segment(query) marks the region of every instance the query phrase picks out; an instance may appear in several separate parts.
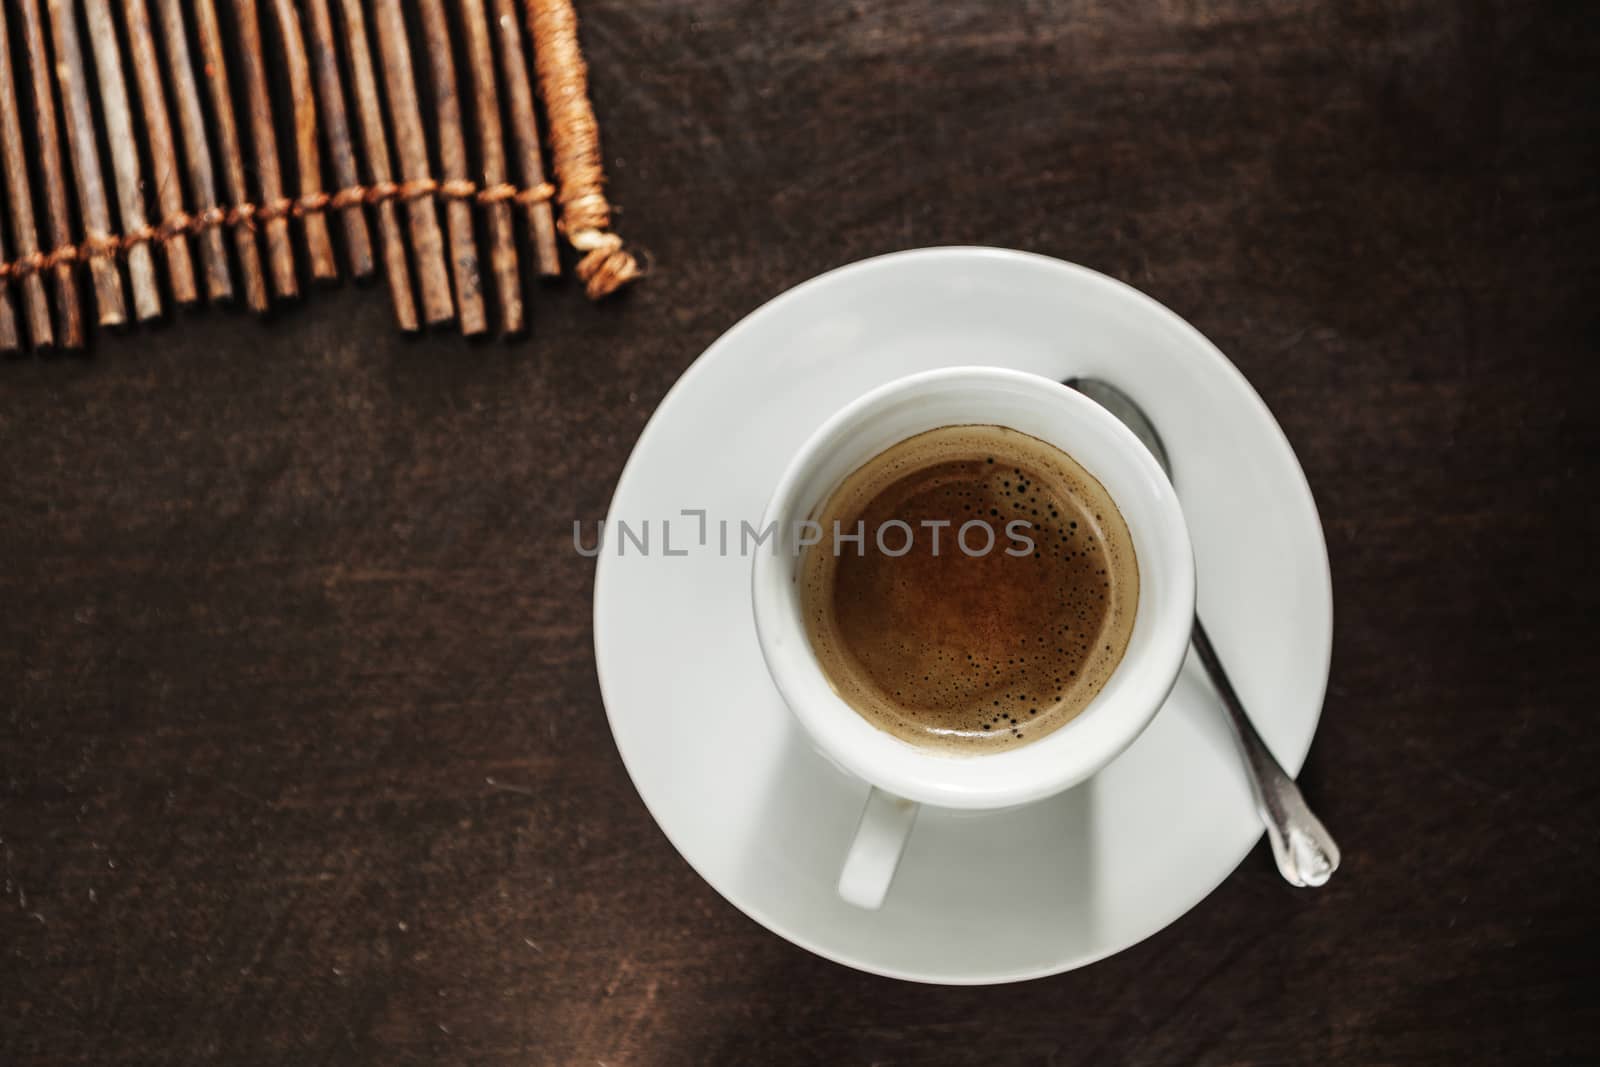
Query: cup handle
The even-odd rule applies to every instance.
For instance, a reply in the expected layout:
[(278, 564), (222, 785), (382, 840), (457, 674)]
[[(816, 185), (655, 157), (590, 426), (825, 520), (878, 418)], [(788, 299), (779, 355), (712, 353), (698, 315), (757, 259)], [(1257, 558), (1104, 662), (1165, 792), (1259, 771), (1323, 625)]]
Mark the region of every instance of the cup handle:
[(839, 878), (838, 893), (847, 902), (867, 910), (876, 910), (881, 907), (894, 876), (917, 815), (920, 805), (872, 787), (870, 791), (862, 815)]

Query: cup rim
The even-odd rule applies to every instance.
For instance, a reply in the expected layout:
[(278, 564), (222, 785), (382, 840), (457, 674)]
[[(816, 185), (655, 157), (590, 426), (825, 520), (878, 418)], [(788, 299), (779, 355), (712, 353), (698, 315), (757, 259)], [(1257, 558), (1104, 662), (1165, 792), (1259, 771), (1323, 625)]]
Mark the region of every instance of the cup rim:
[[(1136, 469), (1141, 512), (1137, 535), (1149, 543), (1140, 552), (1141, 583), (1140, 612), (1155, 612), (1136, 669), (1127, 653), (1103, 688), (1077, 716), (1048, 735), (1003, 753), (953, 754), (916, 746), (871, 724), (833, 690), (817, 661), (793, 603), (795, 557), (785, 551), (756, 552), (752, 568), (752, 601), (760, 649), (779, 692), (816, 747), (833, 762), (868, 783), (911, 800), (950, 808), (987, 809), (1008, 807), (1049, 796), (1086, 779), (1121, 753), (1150, 723), (1174, 686), (1190, 640), (1195, 599), (1193, 553), (1181, 508), (1167, 475), (1131, 430), (1097, 404), (1060, 383), (1032, 373), (996, 367), (960, 366), (920, 372), (883, 384), (848, 403), (814, 430), (792, 457), (776, 485), (762, 519), (762, 527), (807, 516), (814, 501), (796, 499), (812, 472), (845, 432), (910, 395), (966, 388), (1025, 394), (1059, 404), (1077, 425), (1111, 441)], [(1160, 605), (1145, 600), (1145, 573), (1161, 573), (1167, 585)], [(1107, 486), (1125, 519), (1130, 508)], [(1149, 544), (1154, 544), (1160, 559), (1145, 561)], [(1084, 464), (1099, 479), (1103, 473)]]

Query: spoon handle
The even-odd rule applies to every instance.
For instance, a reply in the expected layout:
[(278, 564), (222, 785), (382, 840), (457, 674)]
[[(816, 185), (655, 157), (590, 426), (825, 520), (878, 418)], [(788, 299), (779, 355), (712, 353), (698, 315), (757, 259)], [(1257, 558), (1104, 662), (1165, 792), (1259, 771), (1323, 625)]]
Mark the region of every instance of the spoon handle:
[(1294, 886), (1322, 886), (1341, 862), (1339, 848), (1319, 819), (1311, 812), (1298, 788), (1264, 743), (1244, 708), (1204, 628), (1197, 615), (1191, 640), (1224, 705), (1247, 767), (1258, 811), (1266, 828), (1280, 873)]

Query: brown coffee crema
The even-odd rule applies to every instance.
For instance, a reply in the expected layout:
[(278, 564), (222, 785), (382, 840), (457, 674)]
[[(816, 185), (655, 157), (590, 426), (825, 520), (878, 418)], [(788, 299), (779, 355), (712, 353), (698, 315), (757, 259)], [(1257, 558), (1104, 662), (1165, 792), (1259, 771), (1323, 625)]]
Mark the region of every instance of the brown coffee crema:
[(805, 550), (800, 561), (801, 604), (811, 648), (837, 694), (875, 726), (914, 744), (965, 753), (1005, 750), (1043, 737), (1078, 715), (1099, 692), (1122, 658), (1134, 625), (1139, 587), (1137, 560), (1125, 521), (1103, 486), (1070, 456), (1051, 445), (1008, 427), (973, 425), (941, 428), (901, 441), (849, 475), (814, 516), (823, 530), (821, 542)]

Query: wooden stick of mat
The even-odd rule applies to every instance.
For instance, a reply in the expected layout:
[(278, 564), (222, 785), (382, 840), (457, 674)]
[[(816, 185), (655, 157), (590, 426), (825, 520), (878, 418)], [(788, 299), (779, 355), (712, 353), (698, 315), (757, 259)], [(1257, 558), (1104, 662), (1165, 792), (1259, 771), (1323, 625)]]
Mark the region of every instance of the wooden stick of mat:
[[(9, 353), (17, 351), (22, 346), (12, 300), (10, 282), (9, 278), (0, 278), (0, 353)], [(0, 262), (6, 262), (3, 236), (0, 236)]]
[(496, 85), (494, 51), (482, 0), (458, 0), (458, 8), (467, 43), (468, 66), (474, 91), (483, 188), (480, 199), (484, 201), (490, 242), (490, 257), (500, 312), (501, 334), (506, 335), (522, 333), (525, 323), (510, 200), (516, 190), (507, 183), (507, 169)]
[[(519, 21), (516, 16), (515, 0), (493, 0), (501, 66), (520, 180), (526, 193), (544, 189), (546, 181), (540, 136)], [(561, 272), (554, 219), (549, 196), (528, 196), (524, 200), (530, 235), (539, 274), (548, 278), (558, 277)]]
[[(230, 219), (249, 306), (260, 314), (266, 312), (270, 305), (253, 219), (253, 212), (238, 214), (250, 200), (220, 29), (213, 0), (189, 0), (194, 11), (204, 70), (216, 120), (223, 164), (223, 173), (227, 195), (235, 207)], [(163, 0), (169, 39), (181, 32), (181, 7), (185, 0)]]
[[(19, 0), (22, 31), (31, 80), (36, 141), (50, 245), (58, 252), (72, 247), (73, 236), (68, 201), (68, 188), (62, 159), (51, 75), (54, 65), (46, 39), (38, 0)], [(76, 255), (58, 255), (48, 267), (53, 279), (59, 343), (68, 350), (82, 348), (85, 342), (82, 308), (77, 282)]]
[(162, 238), (174, 300), (181, 305), (193, 304), (199, 297), (186, 234), (183, 228), (190, 219), (184, 209), (183, 191), (178, 176), (178, 160), (168, 116), (159, 58), (145, 0), (123, 0), (124, 19), (129, 39), (129, 55), (141, 101), (157, 201), (166, 231)]
[(270, 276), (275, 294), (283, 298), (293, 298), (299, 294), (289, 222), (292, 204), (284, 193), (261, 40), (256, 0), (232, 0), (252, 142), (256, 159), (256, 176), (263, 198), (255, 215), (264, 220)]
[(84, 0), (90, 44), (98, 75), (98, 85), (117, 193), (122, 233), (136, 316), (143, 322), (161, 317), (162, 308), (153, 255), (147, 239), (128, 240), (137, 234), (142, 239), (149, 227), (144, 205), (143, 180), (115, 28), (108, 0)]
[[(336, 47), (327, 0), (307, 0), (307, 35), (312, 63), (317, 75), (323, 121), (335, 183), (342, 190), (355, 189), (359, 184), (359, 175), (349, 127)], [(335, 205), (343, 224), (347, 257), (353, 275), (358, 278), (370, 277), (374, 269), (369, 229), (361, 200), (357, 197), (344, 206)]]
[[(342, 0), (352, 87), (365, 146), (365, 158), (373, 190), (394, 187), (394, 177), (361, 0)], [(417, 312), (408, 263), (394, 199), (378, 201), (377, 209), (385, 275), (398, 323), (403, 330), (414, 331), (418, 328)], [(313, 7), (325, 6), (327, 0), (311, 0)]]
[(111, 236), (111, 223), (102, 177), (75, 14), (71, 0), (47, 0), (56, 59), (55, 70), (60, 89), (84, 235), (80, 250), (88, 259), (96, 295), (98, 320), (102, 326), (117, 326), (127, 321), (119, 269), (114, 255), (119, 242)]
[[(434, 201), (431, 193), (438, 187), (431, 175), (403, 14), (398, 0), (375, 0), (374, 7), (390, 116), (407, 191), (413, 250), (420, 272), (424, 318), (431, 326), (449, 321), (454, 315)], [(347, 6), (360, 0), (344, 0)]]
[[(198, 89), (194, 79), (180, 0), (158, 0), (161, 4), (162, 31), (170, 63), (174, 96), (191, 199), (201, 216), (219, 211), (212, 163)], [(232, 300), (233, 290), (222, 228), (216, 224), (201, 229), (198, 239), (208, 298), (213, 301)], [(149, 23), (143, 0), (126, 0), (131, 34), (137, 22)], [(136, 17), (134, 7), (139, 8), (144, 17)], [(160, 87), (158, 77), (152, 91)]]
[[(317, 101), (313, 91), (310, 69), (298, 15), (292, 0), (272, 0), (283, 48), (295, 123), (295, 139), (300, 205), (316, 204), (322, 191), (321, 164), (317, 129), (318, 123)], [(305, 210), (302, 219), (312, 278), (318, 281), (337, 280), (338, 272), (324, 210)]]
[(642, 274), (636, 259), (622, 248), (622, 239), (609, 231), (611, 208), (604, 194), (598, 127), (588, 96), (587, 68), (577, 38), (577, 17), (570, 0), (525, 0), (541, 91), (548, 116), (553, 165), (559, 185), (558, 198), (563, 212), (560, 227), (574, 247), (585, 253), (576, 270), (591, 300), (610, 294)]
[(485, 332), (488, 327), (479, 260), (473, 233), (471, 189), (461, 183), (469, 183), (460, 105), (447, 18), (441, 0), (418, 0), (433, 92), (438, 141), (444, 178), (440, 191), (447, 192), (453, 183), (467, 189), (466, 195), (447, 195), (446, 210), (451, 263), (461, 332), (469, 337)]
[[(400, 170), (409, 186), (432, 186), (434, 179), (427, 164), (427, 140), (422, 133), (422, 115), (416, 100), (416, 77), (411, 69), (411, 44), (406, 42), (405, 20), (397, 0), (374, 0), (374, 13), (378, 19), (378, 49), (384, 68), (384, 81), (389, 89), (389, 120), (395, 130), (395, 147), (400, 155)], [(438, 230), (438, 215), (434, 210), (434, 198), (421, 194), (410, 198), (411, 246), (422, 281), (422, 315), (430, 326), (448, 322), (456, 313), (450, 301), (450, 279), (445, 273), (445, 249)]]
[[(6, 191), (19, 263), (38, 258), (39, 252), (29, 174), (11, 60), (11, 36), (3, 3), (0, 3), (0, 144), (3, 154)], [(34, 269), (23, 275), (20, 282), (29, 338), (35, 350), (53, 346), (54, 341), (49, 302), (38, 270)], [(10, 327), (14, 337), (15, 323)]]

